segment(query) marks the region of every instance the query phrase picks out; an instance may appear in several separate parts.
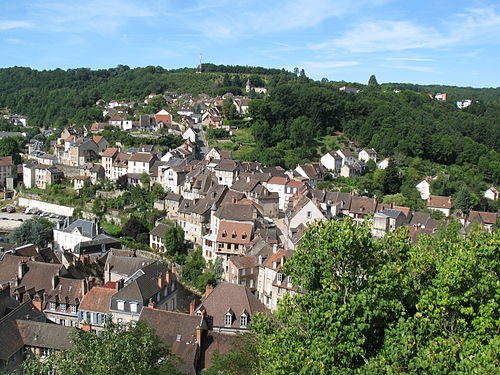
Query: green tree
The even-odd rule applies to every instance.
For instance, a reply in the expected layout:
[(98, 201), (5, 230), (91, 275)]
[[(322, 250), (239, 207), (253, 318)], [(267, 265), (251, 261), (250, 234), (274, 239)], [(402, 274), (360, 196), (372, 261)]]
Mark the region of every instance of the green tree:
[(373, 88), (374, 87), (378, 87), (379, 85), (375, 76), (376, 75), (371, 75), (369, 78), (368, 82), (368, 86)]
[(383, 176), (383, 188), (385, 194), (396, 194), (400, 192), (401, 182), (401, 178), (399, 173), (399, 169), (395, 166), (393, 162), (390, 162), (388, 166), (384, 171)]
[(106, 214), (107, 210), (107, 202), (100, 197), (98, 196), (94, 199), (92, 207), (92, 213), (99, 219), (97, 220), (101, 220), (104, 215)]
[(172, 256), (184, 253), (185, 249), (184, 238), (184, 231), (179, 225), (175, 225), (170, 227), (166, 230), (164, 242), (167, 253)]
[(18, 142), (14, 137), (5, 137), (1, 139), (0, 140), (0, 156), (12, 156), (13, 162), (16, 165), (20, 163), (21, 162), (21, 158), (19, 153), (21, 152), (20, 144)]
[(24, 222), (18, 227), (12, 231), (9, 237), (12, 242), (19, 244), (25, 244), (32, 243), (37, 246), (42, 247), (47, 245), (53, 238), (53, 230), (54, 224), (47, 219), (42, 217), (35, 217)]
[(122, 229), (122, 233), (126, 236), (131, 237), (136, 240), (140, 234), (144, 233), (148, 234), (148, 230), (142, 221), (132, 218), (131, 217), (124, 225)]
[(28, 375), (38, 375), (42, 373), (48, 373), (53, 369), (57, 369), (57, 373), (68, 375), (85, 375), (89, 374), (112, 375), (120, 374), (125, 375), (143, 375), (178, 374), (182, 373), (176, 368), (180, 365), (179, 359), (172, 355), (169, 349), (144, 321), (140, 321), (136, 324), (123, 327), (109, 322), (104, 331), (98, 335), (94, 333), (76, 330), (72, 334), (73, 348), (58, 353), (54, 352), (48, 358), (41, 360), (35, 357), (30, 358), (23, 363), (24, 373)]
[(466, 214), (468, 214), (473, 205), (473, 199), (469, 191), (466, 186), (463, 186), (455, 195), (453, 200), (453, 204), (455, 208), (455, 209), (459, 209)]

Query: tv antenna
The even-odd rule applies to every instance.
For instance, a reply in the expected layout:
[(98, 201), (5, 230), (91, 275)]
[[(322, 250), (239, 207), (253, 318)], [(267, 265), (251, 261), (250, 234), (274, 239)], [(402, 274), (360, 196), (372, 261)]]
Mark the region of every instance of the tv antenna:
[(202, 58), (203, 54), (201, 53), (200, 52), (199, 59), (199, 64), (197, 73), (202, 73)]

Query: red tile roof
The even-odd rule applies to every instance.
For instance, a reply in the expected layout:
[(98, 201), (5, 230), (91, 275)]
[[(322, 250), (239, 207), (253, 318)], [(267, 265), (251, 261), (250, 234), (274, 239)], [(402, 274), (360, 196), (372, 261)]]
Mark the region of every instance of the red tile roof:
[(108, 313), (110, 304), (111, 297), (116, 293), (116, 289), (95, 286), (90, 291), (85, 294), (79, 306), (80, 310), (84, 310), (97, 312)]
[(452, 202), (451, 197), (447, 196), (438, 196), (430, 195), (427, 201), (427, 207), (442, 208), (444, 208), (451, 209), (452, 205)]
[(266, 183), (271, 184), (282, 185), (286, 185), (288, 181), (288, 178), (286, 177), (280, 177), (274, 176), (276, 177), (273, 177)]
[(252, 235), (253, 229), (253, 224), (249, 223), (244, 223), (228, 221), (222, 221), (220, 223), (217, 238), (217, 242), (229, 243), (242, 244), (246, 244), (250, 243)]

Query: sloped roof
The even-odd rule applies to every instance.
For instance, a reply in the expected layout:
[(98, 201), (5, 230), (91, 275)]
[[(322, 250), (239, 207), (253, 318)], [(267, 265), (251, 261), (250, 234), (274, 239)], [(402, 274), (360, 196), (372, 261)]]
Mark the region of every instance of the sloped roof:
[(207, 315), (213, 318), (213, 327), (225, 327), (225, 315), (228, 310), (232, 310), (235, 315), (231, 328), (240, 328), (240, 323), (239, 316), (245, 311), (251, 316), (258, 312), (268, 313), (266, 307), (252, 294), (250, 290), (244, 286), (226, 282), (222, 282), (216, 286), (212, 292), (206, 297), (201, 300), (201, 305), (198, 309), (202, 306), (206, 309)]
[(113, 157), (120, 151), (116, 148), (112, 147), (108, 147), (107, 149), (102, 152), (101, 156), (104, 157)]
[(349, 212), (357, 214), (371, 214), (376, 211), (377, 203), (376, 199), (372, 198), (360, 197), (356, 196), (352, 196), (351, 201)]
[(229, 221), (222, 220), (219, 225), (217, 236), (217, 242), (228, 243), (243, 244), (249, 244), (252, 237), (253, 231), (253, 223), (245, 223)]
[(440, 208), (444, 208), (451, 209), (452, 205), (451, 197), (445, 196), (440, 196), (430, 195), (427, 201), (427, 207)]
[(113, 299), (118, 300), (122, 300), (145, 301), (153, 296), (161, 290), (156, 283), (152, 279), (146, 275), (141, 275), (132, 281), (121, 289), (115, 294), (114, 293)]
[(96, 286), (84, 295), (84, 296), (80, 304), (79, 309), (82, 310), (104, 313), (108, 314), (109, 310), (111, 297), (116, 293), (115, 289)]
[(497, 219), (499, 215), (497, 213), (491, 212), (481, 212), (472, 210), (469, 214), (469, 221), (474, 222), (472, 221), (477, 221), (481, 220), (483, 224), (496, 224)]
[(107, 257), (106, 262), (105, 269), (108, 269), (113, 273), (126, 277), (130, 276), (140, 269), (154, 262), (154, 260), (140, 257), (126, 256), (121, 256), (109, 253)]
[(96, 230), (96, 226), (94, 222), (92, 221), (81, 219), (77, 219), (65, 228), (58, 230), (64, 232), (69, 233), (73, 232), (77, 228), (82, 235), (82, 236), (90, 238), (94, 238), (97, 235)]
[(166, 232), (171, 226), (167, 224), (161, 223), (160, 223), (148, 233), (150, 233), (150, 235), (157, 236), (161, 238), (164, 238)]
[(232, 203), (223, 203), (216, 212), (215, 215), (222, 220), (243, 221), (252, 221), (254, 217), (255, 208), (251, 205), (244, 205)]

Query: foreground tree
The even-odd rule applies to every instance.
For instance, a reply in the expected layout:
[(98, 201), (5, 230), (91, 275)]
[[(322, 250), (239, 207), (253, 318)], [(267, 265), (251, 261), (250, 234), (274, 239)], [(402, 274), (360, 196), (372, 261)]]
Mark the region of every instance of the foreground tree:
[(27, 244), (32, 243), (37, 246), (42, 247), (46, 246), (53, 238), (53, 230), (54, 224), (47, 219), (42, 217), (36, 217), (26, 221), (20, 226), (13, 231), (10, 235), (10, 240), (18, 244)]
[(307, 292), (283, 299), (274, 319), (259, 315), (253, 319), (252, 327), (257, 339), (257, 349), (260, 359), (258, 374), (439, 374), (491, 374), (498, 363), (500, 354), (498, 334), (500, 319), (499, 293), (498, 289), (500, 261), (498, 254), (500, 239), (499, 233), (472, 233), (469, 240), (462, 240), (452, 228), (444, 228), (441, 236), (434, 238), (421, 238), (417, 245), (411, 245), (405, 227), (383, 239), (372, 239), (367, 226), (357, 226), (348, 220), (315, 223), (306, 233), (294, 256), (285, 265), (284, 272)]
[(43, 373), (48, 373), (55, 368), (58, 374), (71, 375), (130, 375), (181, 374), (176, 368), (178, 361), (171, 353), (169, 349), (146, 323), (140, 321), (134, 326), (124, 327), (110, 323), (99, 336), (93, 333), (75, 330), (72, 337), (74, 348), (58, 353), (54, 353), (42, 361), (37, 358), (30, 358), (24, 362), (23, 367), (26, 375), (37, 375)]
[(166, 250), (168, 254), (173, 256), (177, 254), (183, 254), (185, 249), (184, 238), (184, 231), (179, 225), (175, 225), (167, 229), (165, 236), (164, 242)]

